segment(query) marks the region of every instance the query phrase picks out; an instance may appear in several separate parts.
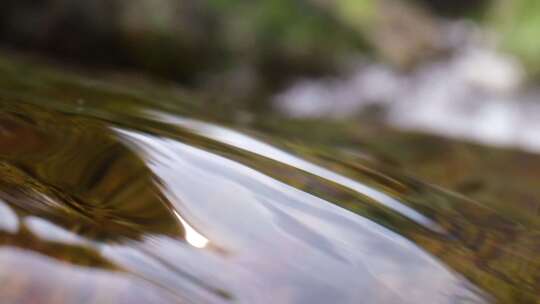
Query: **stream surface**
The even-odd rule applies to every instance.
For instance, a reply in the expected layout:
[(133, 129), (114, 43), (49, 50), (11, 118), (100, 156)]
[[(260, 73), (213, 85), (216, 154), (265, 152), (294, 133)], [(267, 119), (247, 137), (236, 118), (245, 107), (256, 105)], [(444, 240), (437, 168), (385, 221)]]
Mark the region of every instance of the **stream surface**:
[[(537, 303), (540, 286), (539, 264), (536, 258), (540, 242), (535, 224), (524, 223), (476, 202), (390, 171), (380, 172), (360, 164), (349, 166), (338, 154), (322, 159), (304, 156), (285, 145), (271, 134), (221, 125), (198, 115), (189, 116), (125, 98), (113, 103), (100, 98), (92, 84), (80, 90), (83, 99), (73, 98), (79, 91), (58, 83), (42, 87), (4, 78), (0, 95), (0, 297), (2, 303), (452, 303), (493, 303), (498, 302)], [(30, 87), (36, 95), (44, 99), (28, 97)]]

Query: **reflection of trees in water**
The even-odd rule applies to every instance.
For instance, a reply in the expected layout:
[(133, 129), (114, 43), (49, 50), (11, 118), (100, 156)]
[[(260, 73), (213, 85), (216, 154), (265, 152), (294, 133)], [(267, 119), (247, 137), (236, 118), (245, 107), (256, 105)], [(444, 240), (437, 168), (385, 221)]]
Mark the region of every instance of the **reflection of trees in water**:
[[(0, 152), (5, 160), (0, 163), (3, 173), (1, 180), (2, 197), (20, 210), (24, 214), (36, 215), (51, 219), (56, 223), (83, 236), (99, 240), (130, 238), (139, 238), (139, 235), (156, 233), (174, 236), (181, 234), (182, 229), (169, 209), (166, 200), (161, 196), (158, 183), (146, 168), (141, 160), (128, 149), (119, 143), (108, 133), (107, 129), (83, 120), (72, 119), (56, 114), (29, 110), (19, 111), (15, 108), (11, 114), (3, 113), (1, 123), (8, 122), (19, 127), (11, 127), (10, 131), (21, 145), (3, 145)], [(39, 137), (40, 142), (29, 149), (25, 143), (27, 138), (34, 144)], [(25, 119), (20, 119), (17, 115), (23, 115)]]

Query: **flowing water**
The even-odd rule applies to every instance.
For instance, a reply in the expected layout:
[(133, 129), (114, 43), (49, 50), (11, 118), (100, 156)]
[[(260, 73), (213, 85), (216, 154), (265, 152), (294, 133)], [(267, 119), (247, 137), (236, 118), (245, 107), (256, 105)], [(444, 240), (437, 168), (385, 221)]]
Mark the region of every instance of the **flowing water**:
[(40, 79), (16, 72), (3, 62), (0, 89), (0, 303), (487, 303), (498, 302), (537, 303), (540, 289), (540, 267), (537, 257), (540, 241), (535, 222), (515, 219), (478, 203), (392, 172), (378, 172), (359, 162), (348, 162), (345, 156), (328, 152), (325, 157), (301, 153), (305, 146), (286, 146), (278, 136), (251, 129), (227, 127), (199, 113), (189, 114), (189, 101), (173, 111), (117, 89), (108, 92), (96, 82), (39, 75)]

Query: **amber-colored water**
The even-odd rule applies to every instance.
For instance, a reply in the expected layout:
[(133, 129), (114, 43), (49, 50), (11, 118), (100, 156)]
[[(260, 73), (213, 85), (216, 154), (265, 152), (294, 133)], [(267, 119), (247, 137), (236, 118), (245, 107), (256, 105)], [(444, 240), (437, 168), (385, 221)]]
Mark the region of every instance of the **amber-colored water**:
[(540, 276), (537, 254), (540, 244), (535, 225), (476, 202), (421, 183), (393, 172), (380, 172), (340, 154), (326, 153), (298, 144), (287, 144), (279, 136), (247, 128), (239, 130), (214, 123), (199, 112), (174, 111), (117, 93), (103, 93), (91, 83), (67, 85), (50, 75), (39, 85), (10, 74), (4, 64), (0, 97), (0, 303), (484, 303), (499, 302), (538, 303)]

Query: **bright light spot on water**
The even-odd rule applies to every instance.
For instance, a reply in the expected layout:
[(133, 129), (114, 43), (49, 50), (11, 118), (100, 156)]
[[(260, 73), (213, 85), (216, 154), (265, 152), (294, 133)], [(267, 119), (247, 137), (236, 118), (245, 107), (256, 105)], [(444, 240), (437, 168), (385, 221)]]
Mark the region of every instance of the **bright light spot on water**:
[(174, 211), (174, 213), (178, 219), (179, 219), (183, 226), (185, 231), (185, 238), (188, 243), (194, 247), (198, 248), (202, 248), (206, 247), (209, 241), (209, 240), (202, 235), (198, 232), (192, 227), (182, 218), (178, 212)]

